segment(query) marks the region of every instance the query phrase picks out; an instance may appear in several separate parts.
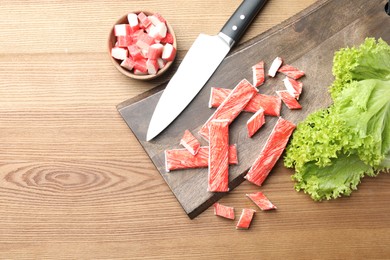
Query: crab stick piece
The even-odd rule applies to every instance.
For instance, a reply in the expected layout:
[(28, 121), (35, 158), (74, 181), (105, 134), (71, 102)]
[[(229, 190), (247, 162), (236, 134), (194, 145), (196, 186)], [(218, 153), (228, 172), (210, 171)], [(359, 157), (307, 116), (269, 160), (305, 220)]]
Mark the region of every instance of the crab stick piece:
[(254, 215), (256, 211), (252, 209), (244, 208), (241, 213), (240, 217), (237, 224), (236, 225), (236, 229), (249, 229), (251, 223)]
[(130, 35), (132, 31), (129, 24), (118, 24), (114, 26), (114, 32), (115, 36), (125, 36)]
[(260, 108), (256, 113), (251, 116), (251, 117), (247, 122), (247, 126), (248, 136), (251, 137), (262, 127), (265, 122), (264, 108)]
[(140, 28), (139, 24), (138, 15), (134, 13), (129, 13), (127, 16), (128, 22), (132, 32), (136, 31)]
[(277, 95), (281, 98), (284, 104), (291, 110), (301, 109), (302, 107), (294, 97), (286, 90), (282, 90), (280, 91), (276, 91)]
[(156, 60), (160, 57), (161, 57), (163, 50), (164, 46), (162, 44), (158, 43), (150, 45), (148, 49), (147, 58), (150, 59)]
[(265, 211), (274, 209), (278, 209), (277, 208), (262, 192), (255, 192), (257, 193), (247, 194), (245, 195), (262, 210)]
[[(245, 107), (244, 110), (246, 112), (250, 112), (254, 113), (263, 107), (265, 115), (274, 116), (279, 117), (281, 109), (281, 100), (278, 96), (274, 96), (257, 93), (252, 98)], [(218, 107), (226, 98), (230, 94), (231, 90), (223, 88), (211, 88), (211, 91), (209, 103), (209, 107)]]
[(127, 58), (126, 59), (122, 61), (120, 65), (125, 68), (129, 70), (132, 70), (134, 67), (135, 63), (133, 59), (129, 57)]
[(248, 181), (260, 187), (265, 180), (283, 152), (288, 142), (291, 135), (296, 127), (293, 123), (280, 117), (279, 118), (266, 142), (266, 143), (259, 155), (254, 162), (245, 177)]
[[(186, 148), (177, 149), (165, 150), (165, 167), (167, 173), (174, 170), (179, 170), (195, 168), (203, 168), (208, 167), (209, 161), (209, 146), (202, 146), (196, 155), (192, 155)], [(236, 145), (229, 145), (229, 164), (234, 165), (238, 164), (238, 158)]]
[(202, 127), (199, 131), (199, 134), (207, 140), (209, 139), (209, 135), (208, 126), (212, 120), (217, 119), (228, 119), (230, 123), (240, 114), (251, 99), (258, 91), (254, 86), (245, 79), (239, 82), (224, 100)]
[(281, 66), (283, 62), (282, 58), (278, 57), (276, 57), (273, 61), (270, 67), (268, 72), (268, 76), (272, 77), (276, 77), (275, 76)]
[(198, 152), (200, 148), (200, 143), (193, 135), (189, 130), (185, 130), (184, 134), (181, 140), (180, 139), (180, 144), (186, 148), (192, 155), (196, 155)]
[(208, 181), (208, 192), (228, 192), (229, 190), (228, 186), (229, 182), (229, 119), (223, 119), (219, 120), (217, 119), (213, 119), (208, 126), (209, 128), (209, 150)]
[(126, 59), (128, 56), (128, 50), (124, 48), (118, 47), (113, 47), (111, 51), (111, 54), (113, 58), (120, 60), (126, 60)]
[(279, 72), (287, 76), (296, 80), (300, 78), (306, 74), (302, 71), (290, 65), (286, 64), (282, 66), (278, 69), (278, 73)]
[(214, 206), (214, 215), (229, 219), (233, 220), (235, 219), (234, 208), (232, 207), (226, 206), (219, 203), (214, 203), (213, 208)]
[(166, 61), (172, 61), (174, 58), (176, 54), (176, 49), (172, 44), (168, 43), (166, 44), (165, 44), (163, 49), (162, 56), (160, 57)]
[(296, 99), (298, 100), (300, 95), (302, 92), (303, 83), (288, 77), (286, 77), (283, 81), (287, 91)]
[(265, 80), (264, 74), (264, 61), (261, 61), (253, 66), (252, 65), (253, 79), (253, 86), (258, 87), (263, 84)]

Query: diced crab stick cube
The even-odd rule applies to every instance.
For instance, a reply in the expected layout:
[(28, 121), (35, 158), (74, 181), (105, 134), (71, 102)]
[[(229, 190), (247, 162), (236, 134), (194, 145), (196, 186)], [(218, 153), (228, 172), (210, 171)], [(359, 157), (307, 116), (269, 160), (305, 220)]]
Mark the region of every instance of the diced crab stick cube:
[(136, 43), (136, 47), (137, 46), (141, 49), (148, 50), (149, 46), (153, 44), (154, 44), (154, 39), (147, 34), (145, 33), (140, 33), (138, 36)]
[(138, 14), (138, 18), (140, 22), (140, 26), (145, 29), (149, 27), (152, 23), (149, 18), (144, 14), (146, 13), (141, 12)]
[(184, 134), (180, 141), (180, 144), (186, 148), (192, 155), (196, 155), (198, 152), (200, 148), (200, 142), (195, 138), (191, 132), (187, 129), (188, 130), (185, 130)]
[(166, 37), (167, 29), (165, 23), (160, 23), (156, 25), (151, 25), (149, 30), (148, 35), (153, 38), (157, 41), (161, 41), (162, 39)]
[(248, 136), (251, 137), (262, 127), (265, 122), (264, 108), (260, 108), (256, 113), (251, 116), (251, 117), (247, 122), (247, 126)]
[(288, 142), (290, 137), (294, 130), (296, 126), (291, 122), (280, 117), (279, 118), (259, 155), (254, 162), (245, 177), (248, 181), (256, 185), (261, 186), (267, 177), (279, 158), (282, 154)]
[(235, 219), (234, 208), (232, 207), (226, 206), (219, 203), (214, 203), (213, 208), (214, 206), (214, 215), (229, 219), (233, 220)]
[(270, 67), (268, 72), (268, 76), (272, 77), (276, 77), (275, 76), (278, 70), (281, 66), (283, 62), (283, 59), (279, 57), (276, 57), (273, 61)]
[(265, 80), (264, 74), (264, 61), (261, 61), (259, 62), (253, 66), (252, 65), (253, 79), (253, 85), (256, 87), (258, 87), (263, 84)]
[(175, 57), (176, 53), (176, 49), (172, 44), (166, 43), (168, 44), (165, 44), (163, 49), (162, 58), (163, 59), (166, 61), (173, 61)]
[(163, 50), (164, 46), (162, 44), (158, 43), (150, 45), (148, 49), (148, 53), (147, 57), (150, 59), (156, 60), (160, 57), (161, 57)]
[(265, 211), (274, 209), (278, 209), (277, 208), (262, 192), (255, 192), (257, 193), (247, 194), (245, 195), (262, 210)]
[(174, 43), (174, 39), (172, 34), (168, 32), (167, 32), (165, 37), (163, 39), (162, 38), (160, 42), (164, 44), (167, 43), (173, 44)]
[(128, 50), (124, 48), (118, 47), (113, 47), (111, 51), (111, 54), (113, 58), (120, 60), (125, 60), (128, 56)]
[(302, 91), (303, 83), (288, 77), (286, 77), (283, 81), (287, 91), (295, 98), (298, 100), (300, 95)]
[(284, 65), (278, 69), (278, 73), (279, 72), (287, 76), (296, 80), (300, 78), (306, 74), (302, 71), (290, 65), (286, 64)]
[(157, 60), (158, 66), (159, 64), (159, 69), (165, 68), (164, 67), (166, 63), (162, 58), (158, 58)]
[(225, 119), (217, 120), (219, 119), (215, 119), (210, 122), (209, 127), (209, 136), (210, 134), (209, 143), (209, 150), (208, 184), (208, 192), (228, 192), (229, 190), (228, 183), (229, 185), (229, 124), (229, 120)]
[(237, 224), (236, 225), (236, 229), (249, 229), (251, 223), (254, 215), (256, 211), (252, 209), (244, 208), (241, 213), (240, 217)]
[(208, 126), (210, 122), (214, 119), (228, 119), (230, 123), (240, 114), (251, 99), (258, 91), (250, 82), (243, 78), (233, 89), (222, 103), (215, 111), (212, 115), (201, 128), (198, 133), (207, 140), (209, 139), (209, 135)]
[(131, 29), (133, 32), (139, 29), (140, 28), (139, 24), (138, 15), (134, 13), (129, 13), (127, 16), (129, 25)]
[[(196, 155), (192, 155), (186, 148), (165, 150), (165, 167), (167, 173), (174, 170), (179, 170), (197, 168), (203, 168), (208, 167), (209, 161), (209, 146), (202, 146)], [(238, 165), (238, 160), (237, 149), (235, 145), (229, 145), (229, 165)]]
[(148, 73), (148, 74), (153, 75), (155, 75), (157, 72), (159, 68), (157, 61), (158, 60), (153, 59), (149, 59), (146, 61), (146, 65)]
[(135, 69), (141, 72), (146, 73), (148, 72), (147, 64), (146, 63), (146, 59), (139, 59), (135, 61), (134, 68)]
[(280, 91), (276, 91), (277, 95), (281, 98), (283, 102), (290, 110), (294, 110), (301, 109), (302, 107), (296, 99), (286, 90), (282, 90)]
[(118, 24), (114, 26), (114, 32), (115, 36), (123, 36), (130, 35), (132, 31), (129, 24)]
[(166, 21), (159, 13), (155, 13), (152, 15), (148, 16), (149, 20), (151, 21), (153, 25), (156, 25), (160, 23), (166, 23)]
[(131, 35), (127, 35), (125, 36), (118, 36), (117, 39), (117, 44), (118, 42), (117, 46), (120, 47), (124, 47), (126, 48), (132, 44), (133, 40), (132, 36)]
[(133, 59), (134, 60), (138, 60), (143, 58), (143, 56), (140, 49), (135, 45), (130, 45), (129, 47), (128, 45), (129, 54)]
[(125, 61), (124, 59), (120, 65), (125, 68), (131, 71), (134, 67), (135, 63), (133, 59), (129, 57), (125, 59)]
[[(254, 113), (263, 107), (265, 115), (274, 116), (279, 117), (281, 109), (281, 100), (278, 96), (274, 96), (257, 93), (252, 98), (249, 102), (244, 109), (245, 112), (250, 112)], [(216, 88), (212, 87), (209, 102), (209, 107), (219, 107), (229, 94), (232, 90), (224, 88)]]
[(138, 69), (134, 69), (133, 71), (135, 75), (147, 75), (147, 71), (142, 71)]

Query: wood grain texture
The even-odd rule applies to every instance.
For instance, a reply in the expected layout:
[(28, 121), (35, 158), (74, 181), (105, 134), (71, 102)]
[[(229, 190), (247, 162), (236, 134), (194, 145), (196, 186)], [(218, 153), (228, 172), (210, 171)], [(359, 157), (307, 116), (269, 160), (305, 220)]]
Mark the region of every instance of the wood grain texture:
[[(149, 82), (133, 81), (119, 74), (110, 63), (106, 51), (106, 41), (110, 27), (118, 17), (131, 10), (152, 10), (160, 12), (173, 24), (179, 41), (178, 63), (200, 30), (210, 34), (215, 32), (241, 1), (232, 1), (147, 1), (143, 0), (127, 1), (13, 1), (3, 0), (0, 9), (0, 124), (0, 259), (233, 259), (285, 258), (306, 259), (318, 258), (329, 259), (340, 258), (347, 259), (388, 258), (390, 251), (389, 191), (390, 177), (386, 175), (364, 179), (359, 188), (351, 197), (322, 203), (314, 203), (304, 194), (294, 192), (289, 176), (291, 172), (279, 164), (263, 190), (278, 208), (275, 212), (258, 212), (249, 231), (236, 231), (232, 222), (214, 216), (211, 208), (192, 221), (188, 218), (138, 142), (118, 113), (115, 106), (126, 99), (136, 96), (166, 81), (171, 75)], [(315, 2), (314, 0), (271, 0), (241, 41), (247, 41)], [(254, 207), (244, 195), (257, 189), (245, 182), (220, 201), (236, 207), (238, 213), (242, 207)]]

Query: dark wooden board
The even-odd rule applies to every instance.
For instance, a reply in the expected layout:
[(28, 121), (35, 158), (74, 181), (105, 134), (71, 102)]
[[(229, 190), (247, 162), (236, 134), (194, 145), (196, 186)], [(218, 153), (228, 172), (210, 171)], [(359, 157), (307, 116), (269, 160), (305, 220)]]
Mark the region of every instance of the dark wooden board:
[[(139, 96), (123, 102), (117, 106), (118, 110), (143, 147), (189, 217), (194, 218), (225, 194), (207, 192), (207, 169), (195, 169), (165, 172), (164, 163), (164, 149), (180, 148), (179, 142), (185, 129), (189, 129), (206, 145), (204, 141), (196, 132), (215, 110), (208, 108), (210, 88), (215, 87), (233, 88), (239, 81), (245, 78), (252, 82), (252, 75), (251, 66), (261, 60), (265, 61), (267, 70), (273, 59), (277, 56), (281, 56), (287, 63), (295, 66), (306, 72), (306, 76), (301, 80), (304, 84), (304, 89), (299, 101), (304, 109), (291, 111), (283, 105), (281, 116), (295, 123), (302, 121), (309, 113), (329, 105), (331, 101), (327, 89), (334, 79), (331, 72), (334, 52), (344, 47), (360, 45), (366, 37), (381, 38), (390, 43), (390, 17), (383, 11), (386, 1), (378, 0), (320, 0), (305, 10), (277, 26), (234, 49), (226, 58), (198, 95), (175, 121), (157, 137), (149, 142), (144, 141), (152, 113), (165, 85), (160, 86)], [(278, 118), (266, 116), (266, 123), (260, 131), (252, 138), (248, 138), (245, 126), (251, 113), (242, 113), (230, 126), (230, 143), (238, 144), (239, 165), (230, 167), (229, 186), (232, 190), (244, 180), (244, 175), (260, 152), (277, 119)], [(266, 83), (259, 88), (260, 93), (275, 95), (275, 90), (284, 89), (282, 80), (285, 76), (279, 75), (275, 78), (267, 78)]]

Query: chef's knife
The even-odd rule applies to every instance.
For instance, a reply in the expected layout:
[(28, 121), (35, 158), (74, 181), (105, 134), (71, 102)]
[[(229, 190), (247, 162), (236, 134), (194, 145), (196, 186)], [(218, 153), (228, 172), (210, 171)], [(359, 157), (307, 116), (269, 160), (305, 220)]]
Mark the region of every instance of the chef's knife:
[(244, 0), (222, 28), (218, 35), (212, 36), (200, 34), (195, 41), (187, 53), (176, 72), (169, 82), (158, 102), (151, 119), (147, 133), (146, 141), (149, 141), (159, 134), (163, 130), (180, 114), (203, 87), (225, 57), (233, 45), (237, 43), (249, 25), (267, 1), (268, 0)]

